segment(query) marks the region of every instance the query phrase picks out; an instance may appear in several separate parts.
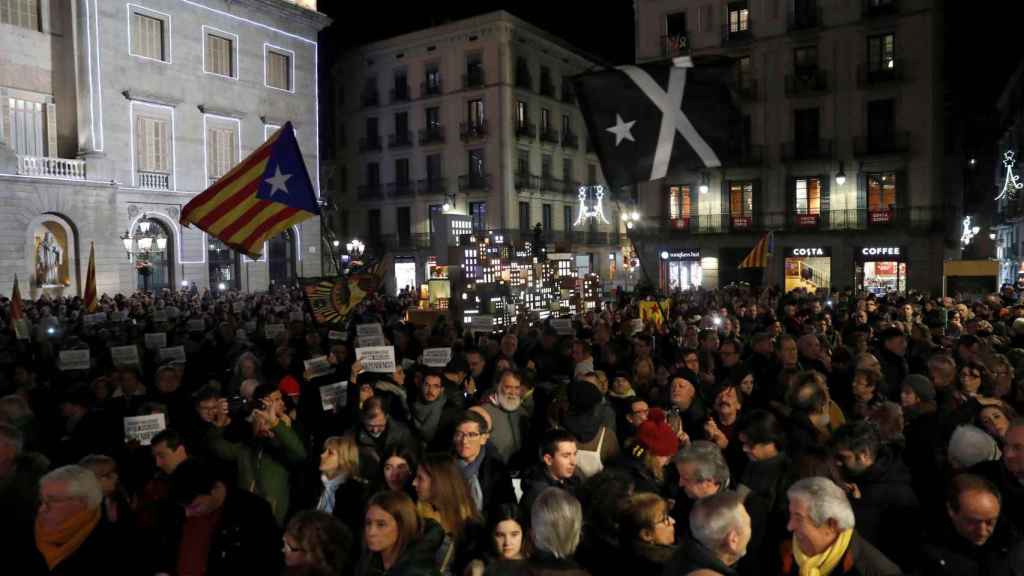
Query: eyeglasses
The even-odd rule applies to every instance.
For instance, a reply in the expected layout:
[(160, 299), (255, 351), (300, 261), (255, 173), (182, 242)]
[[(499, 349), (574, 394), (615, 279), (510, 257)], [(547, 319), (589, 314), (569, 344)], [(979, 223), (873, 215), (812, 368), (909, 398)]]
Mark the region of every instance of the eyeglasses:
[(453, 437), (455, 441), (464, 440), (462, 439), (474, 440), (483, 435), (478, 432), (455, 432)]

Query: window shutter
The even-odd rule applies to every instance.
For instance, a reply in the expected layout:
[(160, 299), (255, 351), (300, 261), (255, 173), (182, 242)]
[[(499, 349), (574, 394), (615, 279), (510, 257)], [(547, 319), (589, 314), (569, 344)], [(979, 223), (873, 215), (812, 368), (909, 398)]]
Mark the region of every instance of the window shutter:
[(146, 160), (146, 151), (148, 144), (145, 133), (145, 129), (144, 118), (140, 116), (135, 116), (135, 135), (134, 139), (135, 147), (135, 162), (137, 171), (144, 171), (147, 169)]
[(58, 157), (57, 132), (57, 128), (56, 123), (57, 121), (55, 109), (56, 107), (54, 103), (46, 103), (45, 113), (47, 144), (46, 155), (54, 157)]
[(831, 179), (827, 173), (820, 177), (820, 212), (819, 219), (822, 228), (826, 228), (828, 226), (829, 220), (831, 214), (830, 209), (830, 197)]

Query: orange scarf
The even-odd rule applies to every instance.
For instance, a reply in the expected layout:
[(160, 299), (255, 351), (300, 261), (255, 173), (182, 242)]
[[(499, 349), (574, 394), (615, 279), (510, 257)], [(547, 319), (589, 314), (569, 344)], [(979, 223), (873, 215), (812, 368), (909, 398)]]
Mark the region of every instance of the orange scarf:
[(58, 564), (78, 550), (99, 523), (101, 517), (100, 508), (85, 510), (64, 522), (63, 525), (54, 530), (46, 530), (41, 523), (41, 519), (37, 518), (35, 529), (35, 537), (37, 548), (44, 557), (51, 571)]

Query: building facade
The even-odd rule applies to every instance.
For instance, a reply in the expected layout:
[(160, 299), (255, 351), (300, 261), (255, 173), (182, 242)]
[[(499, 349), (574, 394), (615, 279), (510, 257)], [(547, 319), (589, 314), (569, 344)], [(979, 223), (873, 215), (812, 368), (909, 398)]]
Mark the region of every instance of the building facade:
[(1000, 283), (1016, 284), (1024, 278), (1024, 266), (1021, 259), (1024, 251), (1024, 182), (1021, 177), (1019, 158), (1024, 152), (1024, 62), (1018, 66), (1000, 95), (996, 106), (1000, 132), (994, 152), (993, 177), (996, 187), (993, 193), (995, 210), (993, 225), (996, 257), (1000, 264)]
[(125, 3), (91, 0), (0, 0), (0, 131), (0, 292), (8, 293), (17, 274), (23, 296), (82, 294), (91, 244), (95, 249), (98, 293), (130, 293), (140, 288), (159, 289), (189, 284), (257, 291), (298, 276), (318, 276), (321, 269), (320, 227), (315, 218), (269, 241), (262, 260), (250, 262), (199, 230), (178, 225), (181, 208), (286, 122), (292, 121), (310, 173), (318, 181), (316, 35), (329, 21), (311, 1), (261, 0), (142, 0)]
[[(430, 258), (437, 255), (429, 247), (438, 213), (470, 215), (473, 230), (498, 232), (508, 239), (532, 240), (539, 223), (549, 251), (575, 252), (579, 270), (598, 272), (609, 282), (623, 282), (620, 240), (625, 229), (621, 215), (629, 202), (606, 189), (597, 158), (590, 149), (583, 120), (568, 78), (595, 65), (594, 60), (555, 37), (505, 12), (496, 12), (372, 43), (345, 55), (334, 69), (336, 110), (341, 110), (335, 132), (339, 238), (359, 237), (370, 249), (395, 256), (395, 272), (387, 277), (390, 290), (423, 283)], [(584, 186), (584, 215), (594, 211), (600, 201), (602, 216), (581, 219), (580, 186)], [(597, 186), (603, 186), (599, 202)]]
[[(940, 290), (943, 260), (959, 255), (957, 240), (962, 201), (945, 182), (941, 53), (941, 13), (933, 0), (638, 0), (636, 4), (636, 61), (649, 62), (684, 55), (726, 55), (734, 58), (734, 95), (742, 114), (721, 168), (699, 172), (677, 170), (662, 181), (646, 183), (640, 186), (641, 222), (637, 236), (642, 256), (666, 288), (700, 285), (711, 288), (739, 281), (764, 281), (793, 289)], [(774, 249), (766, 272), (738, 270), (737, 265), (766, 232), (773, 231)]]

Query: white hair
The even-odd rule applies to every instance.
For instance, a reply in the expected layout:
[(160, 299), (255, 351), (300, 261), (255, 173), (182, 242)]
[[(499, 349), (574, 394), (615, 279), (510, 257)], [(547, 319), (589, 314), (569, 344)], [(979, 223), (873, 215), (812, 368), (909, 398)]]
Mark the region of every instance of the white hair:
[(64, 482), (68, 484), (67, 492), (68, 496), (80, 498), (84, 501), (89, 509), (95, 509), (99, 507), (103, 499), (103, 493), (97, 477), (90, 469), (77, 465), (67, 465), (48, 472), (40, 480), (40, 486), (48, 482)]
[(679, 451), (674, 458), (675, 464), (684, 464), (691, 463), (695, 464), (696, 480), (701, 481), (709, 480), (720, 485), (721, 489), (728, 487), (730, 480), (730, 471), (720, 448), (712, 442), (704, 440), (698, 440), (691, 443)]
[(582, 526), (582, 509), (580, 503), (573, 495), (559, 488), (550, 487), (543, 490), (535, 501), (531, 509), (532, 539), (537, 549), (545, 551), (560, 559), (572, 557), (579, 543)]
[(710, 550), (715, 551), (721, 548), (723, 542), (731, 531), (738, 529), (744, 520), (741, 513), (743, 509), (743, 496), (738, 493), (729, 491), (723, 491), (697, 501), (689, 516), (689, 522), (692, 534), (696, 540)]
[(790, 487), (787, 493), (790, 500), (801, 500), (807, 505), (810, 518), (816, 526), (822, 526), (830, 519), (835, 521), (840, 531), (855, 528), (855, 517), (851, 506), (844, 491), (831, 480), (823, 477), (804, 478)]

